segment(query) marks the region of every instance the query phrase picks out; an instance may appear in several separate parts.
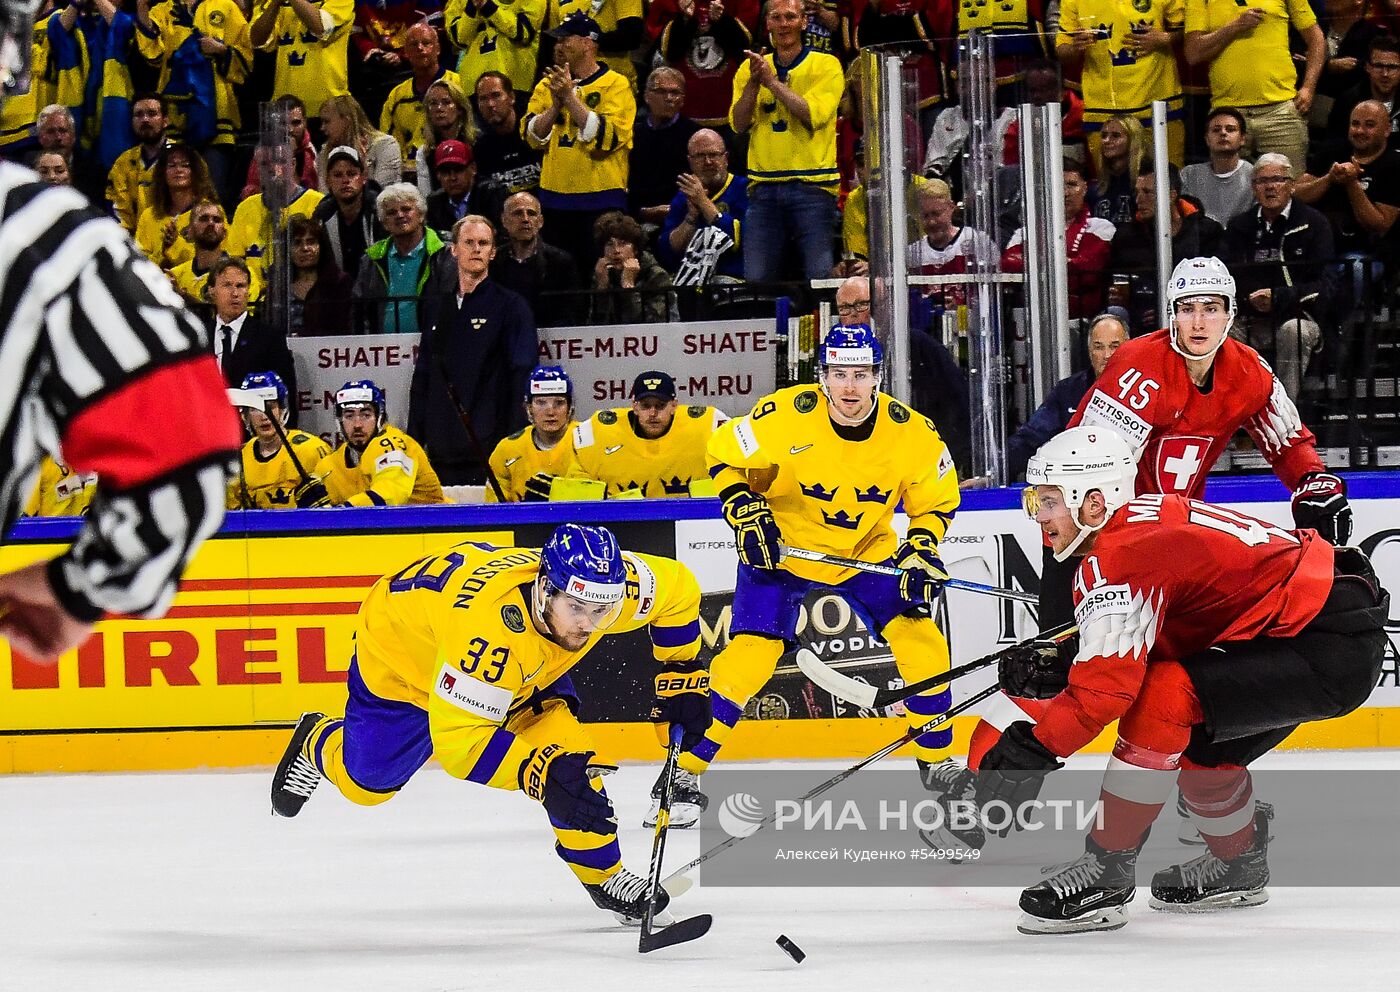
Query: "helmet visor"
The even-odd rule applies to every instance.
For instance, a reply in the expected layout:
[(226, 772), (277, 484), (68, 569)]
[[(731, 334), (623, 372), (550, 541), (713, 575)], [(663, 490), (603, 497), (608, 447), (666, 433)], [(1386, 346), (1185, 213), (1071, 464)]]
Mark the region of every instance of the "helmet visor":
[(589, 632), (605, 632), (614, 626), (622, 614), (625, 603), (625, 586), (620, 584), (615, 586), (574, 580), (571, 584), (581, 588), (567, 590), (561, 589), (546, 577), (541, 576), (541, 598), (543, 619), (552, 624), (560, 624), (574, 631)]
[(1034, 485), (1028, 485), (1021, 491), (1021, 502), (1023, 510), (1028, 518), (1034, 519), (1040, 511), (1041, 503), (1038, 488)]

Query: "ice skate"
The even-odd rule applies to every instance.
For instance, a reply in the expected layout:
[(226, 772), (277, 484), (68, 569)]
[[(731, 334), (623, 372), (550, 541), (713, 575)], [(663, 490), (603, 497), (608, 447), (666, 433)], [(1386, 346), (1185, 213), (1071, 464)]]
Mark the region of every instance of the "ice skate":
[(1160, 870), (1153, 877), (1149, 905), (1155, 909), (1171, 912), (1206, 912), (1223, 909), (1260, 905), (1268, 900), (1267, 884), (1269, 880), (1267, 856), (1269, 817), (1273, 810), (1259, 808), (1264, 804), (1256, 804), (1254, 821), (1255, 837), (1250, 847), (1236, 858), (1225, 861), (1208, 852), (1192, 861)]
[[(986, 843), (985, 831), (975, 817), (975, 774), (955, 759), (949, 758), (935, 764), (917, 758), (919, 775), (924, 786), (934, 797), (943, 811), (940, 825), (930, 829), (918, 829), (918, 835), (927, 846), (936, 851), (979, 851)], [(969, 859), (965, 857), (952, 857), (945, 860), (952, 864), (959, 864)], [(972, 822), (965, 824), (957, 820), (959, 815), (971, 818)]]
[[(612, 913), (619, 923), (629, 926), (640, 926), (645, 911), (648, 886), (648, 879), (622, 868), (600, 884), (586, 884), (585, 888), (594, 902), (599, 908)], [(675, 920), (666, 910), (670, 897), (664, 888), (658, 887), (653, 918), (653, 926), (661, 927), (669, 925)]]
[(277, 816), (295, 817), (323, 778), (314, 763), (304, 752), (305, 745), (319, 723), (329, 718), (320, 712), (311, 712), (301, 715), (274, 774), (271, 791), (272, 812)]
[(1091, 839), (1086, 839), (1086, 853), (1077, 860), (1047, 870), (1048, 878), (1023, 891), (1019, 901), (1023, 914), (1017, 930), (1027, 935), (1060, 934), (1119, 929), (1129, 921), (1125, 906), (1134, 898), (1137, 850), (1106, 852)]
[[(699, 776), (677, 766), (673, 785), (669, 825), (671, 829), (685, 829), (695, 826), (708, 805), (708, 797), (699, 789)], [(660, 805), (664, 774), (654, 785), (651, 795), (652, 803), (642, 825), (647, 828), (655, 827)]]

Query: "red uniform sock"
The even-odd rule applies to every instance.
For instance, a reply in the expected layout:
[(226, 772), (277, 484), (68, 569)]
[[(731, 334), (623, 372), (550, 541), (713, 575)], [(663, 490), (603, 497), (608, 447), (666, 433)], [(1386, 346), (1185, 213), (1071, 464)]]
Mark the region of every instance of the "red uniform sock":
[(1182, 763), (1181, 790), (1196, 825), (1211, 852), (1222, 860), (1231, 860), (1244, 852), (1254, 841), (1254, 803), (1251, 778), (1246, 768), (1236, 765), (1205, 768), (1184, 758)]

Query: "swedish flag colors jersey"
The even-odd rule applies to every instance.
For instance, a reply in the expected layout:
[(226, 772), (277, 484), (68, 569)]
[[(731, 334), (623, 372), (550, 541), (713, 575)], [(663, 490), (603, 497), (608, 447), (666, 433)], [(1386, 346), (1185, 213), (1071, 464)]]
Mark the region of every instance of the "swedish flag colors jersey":
[(39, 111), (54, 101), (55, 87), (45, 71), (49, 60), (49, 46), (46, 19), (35, 23), (32, 40), (32, 70), (26, 91), (10, 93), (0, 103), (0, 154), (17, 161), (38, 147), (34, 129)]
[[(414, 79), (410, 77), (397, 85), (390, 91), (381, 111), (379, 129), (395, 138), (402, 150), (402, 168), (411, 174), (416, 168), (417, 156), (427, 115), (422, 100), (423, 94), (415, 90)], [(461, 80), (457, 73), (444, 69), (433, 82), (444, 81), (461, 86)]]
[(599, 411), (588, 420), (577, 425), (572, 434), (574, 454), (582, 474), (605, 483), (608, 498), (634, 490), (650, 498), (690, 496), (690, 483), (707, 478), (705, 456), (706, 446), (712, 434), (727, 419), (721, 411), (709, 406), (691, 406), (678, 409), (668, 433), (654, 440), (639, 436), (633, 425), (631, 408)]
[(25, 515), (46, 517), (82, 515), (86, 512), (96, 490), (97, 477), (95, 473), (79, 474), (47, 455), (41, 460), (38, 483), (24, 511)]
[[(232, 145), (242, 124), (236, 89), (250, 76), (253, 62), (248, 22), (238, 4), (232, 0), (203, 0), (191, 11), (191, 4), (170, 0), (150, 8), (151, 32), (145, 31), (137, 20), (135, 36), (142, 57), (162, 67), (156, 91), (168, 93), (173, 71), (185, 72), (175, 55), (193, 36), (210, 37), (228, 46), (227, 51), (213, 56), (203, 56), (213, 71), (214, 111), (216, 118), (212, 143)], [(187, 115), (181, 100), (171, 100), (170, 133), (173, 138), (186, 135)], [(315, 114), (319, 108), (308, 105), (308, 114)], [(196, 134), (188, 137), (197, 144), (202, 139)]]
[[(547, 23), (551, 29), (561, 24), (570, 16), (576, 13), (584, 13), (594, 19), (605, 37), (617, 30), (619, 22), (631, 18), (641, 19), (645, 16), (643, 0), (548, 0)], [(624, 76), (634, 91), (641, 90), (629, 51), (605, 49), (600, 45), (598, 57), (614, 70)]]
[(536, 137), (530, 127), (535, 117), (550, 106), (551, 94), (546, 80), (541, 80), (532, 93), (521, 126), (525, 141), (533, 148), (545, 150), (540, 179), (539, 199), (545, 207), (582, 210), (625, 209), (629, 169), (628, 157), (636, 114), (636, 100), (630, 83), (625, 77), (601, 64), (597, 72), (575, 84), (582, 103), (599, 117), (596, 132), (587, 142), (581, 139), (579, 129), (566, 110), (560, 112), (546, 142)]
[[(261, 194), (255, 194), (241, 201), (229, 226), (224, 249), (230, 256), (243, 257), (250, 264), (266, 264), (265, 256), (269, 252), (272, 235), (271, 215)], [(324, 196), (318, 190), (302, 189), (283, 212), (282, 222), (292, 215), (310, 217)]]
[(137, 245), (148, 258), (158, 266), (167, 271), (182, 263), (190, 261), (194, 258), (195, 250), (193, 245), (188, 239), (191, 210), (186, 210), (173, 219), (177, 233), (174, 242), (166, 249), (164, 241), (164, 233), (168, 222), (172, 219), (158, 212), (154, 205), (148, 205), (138, 217), (134, 239)]
[[(271, 33), (259, 49), (275, 52), (276, 64), (272, 93), (276, 95), (295, 95), (304, 101), (308, 116), (316, 115), (327, 98), (348, 94), (348, 41), (353, 27), (355, 0), (310, 0), (321, 14), (323, 33), (319, 39), (311, 33), (293, 8), (285, 5), (278, 13)], [(270, 4), (278, 0), (257, 0), (251, 20), (256, 22)]]
[(144, 146), (138, 144), (124, 152), (117, 159), (109, 172), (106, 193), (117, 219), (129, 234), (135, 234), (138, 219), (149, 204), (148, 198), (154, 175), (155, 158), (148, 162), (144, 159)]
[[(722, 493), (734, 484), (747, 485), (767, 499), (786, 544), (877, 563), (891, 558), (898, 542), (891, 523), (896, 506), (902, 499), (912, 528), (924, 528), (941, 541), (961, 500), (953, 460), (932, 421), (885, 394), (877, 394), (872, 434), (864, 440), (848, 441), (839, 436), (829, 416), (826, 399), (816, 386), (791, 386), (760, 400), (749, 414), (726, 423), (710, 438), (707, 461), (717, 489)], [(856, 574), (852, 569), (786, 558), (780, 567), (804, 579), (834, 585)]]
[[(280, 446), (272, 456), (263, 456), (260, 451), (255, 437), (244, 445), (241, 453), (242, 477), (231, 484), (228, 499), (228, 509), (296, 509), (295, 491), (303, 481), (285, 445)], [(292, 429), (288, 434), (288, 440), (301, 466), (309, 473), (329, 454), (329, 447), (320, 437)]]
[(413, 438), (396, 428), (387, 425), (369, 443), (363, 454), (356, 453), (347, 442), (321, 459), (315, 470), (317, 476), (322, 477), (332, 501), (338, 505), (373, 506), (445, 503), (446, 499), (439, 480), (423, 448)]
[[(840, 61), (834, 56), (804, 48), (791, 65), (781, 66), (772, 52), (763, 57), (775, 67), (779, 80), (791, 88), (807, 102), (812, 126), (811, 130), (793, 118), (788, 109), (765, 88), (759, 87), (749, 134), (748, 166), (750, 186), (766, 182), (802, 181), (815, 184), (835, 192), (839, 182), (836, 149), (836, 115), (845, 82)], [(733, 81), (733, 98), (736, 103), (752, 75), (746, 60), (741, 61)], [(730, 124), (734, 123), (731, 109)]]
[(476, 5), (476, 12), (470, 16), (465, 13), (466, 0), (448, 0), (444, 12), (444, 26), (461, 53), (457, 70), (466, 82), (465, 90), (470, 94), (483, 73), (494, 70), (508, 76), (516, 93), (528, 91), (535, 82), (539, 47), (539, 36), (546, 14), (547, 0), (500, 0)]
[(1175, 54), (1170, 50), (1136, 54), (1127, 44), (1136, 31), (1180, 31), (1185, 21), (1185, 0), (1136, 0), (1129, 6), (1114, 0), (1062, 0), (1060, 7), (1060, 32), (1056, 38), (1056, 47), (1071, 44), (1070, 32), (1084, 30), (1108, 31), (1108, 37), (1091, 45), (1085, 53), (1081, 84), (1085, 105), (1085, 120), (1101, 123), (1115, 113), (1138, 113), (1149, 110), (1154, 100), (1176, 101), (1171, 109), (1180, 114), (1181, 87)]
[[(605, 634), (596, 631), (580, 651), (567, 651), (539, 633), (532, 618), (531, 587), (540, 572), (540, 553), (537, 549), (498, 548), (469, 541), (439, 555), (425, 557), (397, 573), (380, 579), (371, 589), (359, 611), (355, 632), (358, 669), (366, 687), (379, 698), (411, 703), (428, 711), (434, 755), (450, 775), (502, 789), (518, 789), (521, 766), (534, 748), (558, 742), (531, 738), (529, 725), (516, 734), (503, 728), (507, 718), (530, 704), (532, 698), (565, 676)], [(700, 588), (689, 568), (669, 558), (623, 552), (628, 578), (621, 616), (605, 633), (618, 634), (649, 626), (654, 657), (663, 664), (689, 660), (698, 654)]]
[[(489, 464), (497, 478), (508, 501), (520, 501), (524, 499), (526, 481), (541, 472), (556, 476), (567, 476), (577, 471), (572, 442), (573, 431), (580, 425), (572, 421), (559, 443), (549, 450), (540, 450), (534, 441), (534, 426), (528, 426), (500, 441), (491, 454)], [(486, 494), (487, 502), (495, 502), (494, 492), (488, 485)]]

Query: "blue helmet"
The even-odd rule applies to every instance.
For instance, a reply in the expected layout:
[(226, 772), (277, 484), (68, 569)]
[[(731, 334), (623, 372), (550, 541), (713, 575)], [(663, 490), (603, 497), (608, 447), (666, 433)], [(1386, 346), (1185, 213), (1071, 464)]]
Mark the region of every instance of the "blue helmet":
[(342, 415), (344, 406), (357, 405), (372, 405), (376, 408), (378, 426), (382, 428), (386, 422), (387, 405), (384, 391), (372, 380), (365, 379), (346, 382), (335, 395), (335, 412), (338, 419)]
[(581, 601), (595, 605), (620, 604), (625, 594), (627, 571), (618, 542), (613, 534), (604, 527), (566, 523), (557, 527), (542, 549), (540, 574), (544, 582), (542, 594), (537, 601), (537, 611), (543, 618), (545, 601), (555, 593), (563, 593)]
[(874, 366), (877, 370), (883, 362), (883, 349), (878, 338), (867, 324), (847, 325), (837, 324), (832, 327), (826, 336), (820, 349), (819, 362), (823, 370), (833, 366)]
[(289, 413), (288, 404), (289, 393), (280, 375), (272, 371), (248, 373), (241, 382), (241, 388), (258, 396), (265, 403), (272, 401), (278, 402), (284, 424)]
[(571, 406), (573, 402), (573, 382), (560, 366), (539, 366), (531, 372), (528, 380), (526, 394), (524, 398), (527, 403), (535, 397), (563, 395)]

